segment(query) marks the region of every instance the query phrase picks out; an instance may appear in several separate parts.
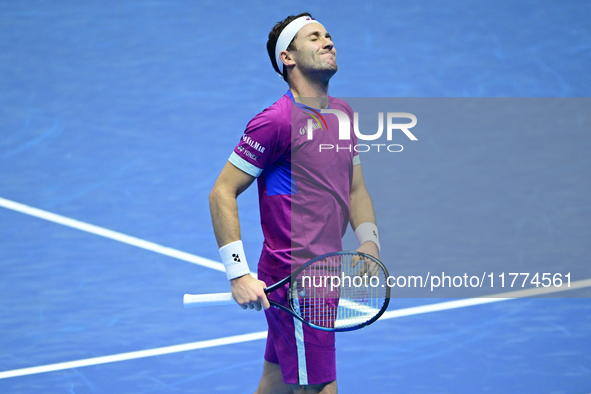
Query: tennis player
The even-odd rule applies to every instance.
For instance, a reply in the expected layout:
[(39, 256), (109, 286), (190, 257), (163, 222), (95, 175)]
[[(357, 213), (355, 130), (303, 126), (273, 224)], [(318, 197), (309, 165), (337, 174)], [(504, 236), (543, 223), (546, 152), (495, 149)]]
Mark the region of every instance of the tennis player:
[[(329, 80), (337, 72), (336, 51), (332, 38), (323, 25), (305, 13), (278, 22), (270, 32), (267, 48), (273, 67), (289, 85), (287, 93), (271, 106), (257, 115), (249, 122), (243, 135), (217, 179), (209, 199), (214, 230), (234, 299), (244, 309), (264, 309), (268, 324), (268, 332), (263, 373), (257, 394), (300, 393), (337, 393), (334, 333), (312, 329), (280, 310), (270, 307), (263, 288), (291, 274), (293, 267), (321, 254), (342, 250), (342, 238), (350, 222), (360, 243), (359, 251), (379, 257), (379, 242), (373, 206), (365, 186), (352, 126), (349, 140), (339, 140), (339, 124), (337, 116), (319, 112), (325, 109), (342, 111), (353, 119), (352, 109), (344, 101), (328, 96)], [(264, 242), (258, 264), (258, 280), (251, 276), (241, 241), (237, 204), (237, 197), (256, 180), (258, 184), (260, 212)], [(269, 299), (287, 304), (287, 288), (270, 293)], [(340, 148), (322, 150), (320, 146)]]

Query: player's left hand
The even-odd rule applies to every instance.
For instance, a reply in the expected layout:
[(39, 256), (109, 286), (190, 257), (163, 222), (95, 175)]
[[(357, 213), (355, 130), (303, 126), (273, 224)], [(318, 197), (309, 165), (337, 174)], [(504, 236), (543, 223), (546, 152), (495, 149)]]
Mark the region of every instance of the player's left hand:
[[(359, 267), (358, 276), (363, 276), (364, 274), (368, 274), (371, 276), (375, 276), (379, 271), (379, 267), (374, 263), (370, 261), (362, 260), (363, 264)], [(370, 241), (367, 241), (356, 250), (358, 252), (364, 253), (372, 256), (379, 260), (379, 251), (376, 244)], [(352, 263), (352, 267), (356, 267), (361, 260), (353, 259)]]
[(362, 244), (356, 251), (371, 255), (372, 256), (379, 260), (379, 251), (376, 244), (374, 242), (368, 241)]

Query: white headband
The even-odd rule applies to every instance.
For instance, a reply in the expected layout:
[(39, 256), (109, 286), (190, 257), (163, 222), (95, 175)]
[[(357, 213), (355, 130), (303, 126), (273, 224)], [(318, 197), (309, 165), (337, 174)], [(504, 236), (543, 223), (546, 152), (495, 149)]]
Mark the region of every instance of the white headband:
[(310, 17), (306, 16), (301, 17), (296, 19), (291, 22), (284, 28), (280, 34), (276, 44), (275, 53), (277, 65), (280, 71), (283, 73), (284, 65), (280, 58), (280, 53), (285, 50), (286, 50), (289, 45), (301, 28), (310, 23), (320, 23)]

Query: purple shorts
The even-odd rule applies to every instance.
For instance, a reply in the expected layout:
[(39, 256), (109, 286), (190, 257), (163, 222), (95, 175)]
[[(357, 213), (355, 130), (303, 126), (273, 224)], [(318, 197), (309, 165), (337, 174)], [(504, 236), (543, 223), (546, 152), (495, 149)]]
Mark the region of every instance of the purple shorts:
[[(280, 366), (284, 382), (288, 384), (296, 384), (305, 385), (327, 383), (336, 379), (335, 333), (323, 331), (309, 327), (287, 313), (271, 306), (265, 313), (268, 324), (268, 335), (264, 359)], [(288, 285), (269, 294), (269, 299), (285, 305), (289, 305), (287, 298)], [(258, 271), (258, 278), (269, 285), (277, 282), (283, 278), (274, 277)]]

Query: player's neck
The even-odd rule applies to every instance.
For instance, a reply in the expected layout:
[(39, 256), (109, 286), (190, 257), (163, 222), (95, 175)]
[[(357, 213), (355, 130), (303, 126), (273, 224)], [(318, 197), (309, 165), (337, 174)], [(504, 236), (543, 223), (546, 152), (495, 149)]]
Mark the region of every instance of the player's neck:
[(308, 106), (319, 109), (324, 109), (328, 108), (328, 89), (329, 85), (328, 81), (313, 81), (303, 78), (295, 78), (290, 83), (290, 89), (296, 101)]

